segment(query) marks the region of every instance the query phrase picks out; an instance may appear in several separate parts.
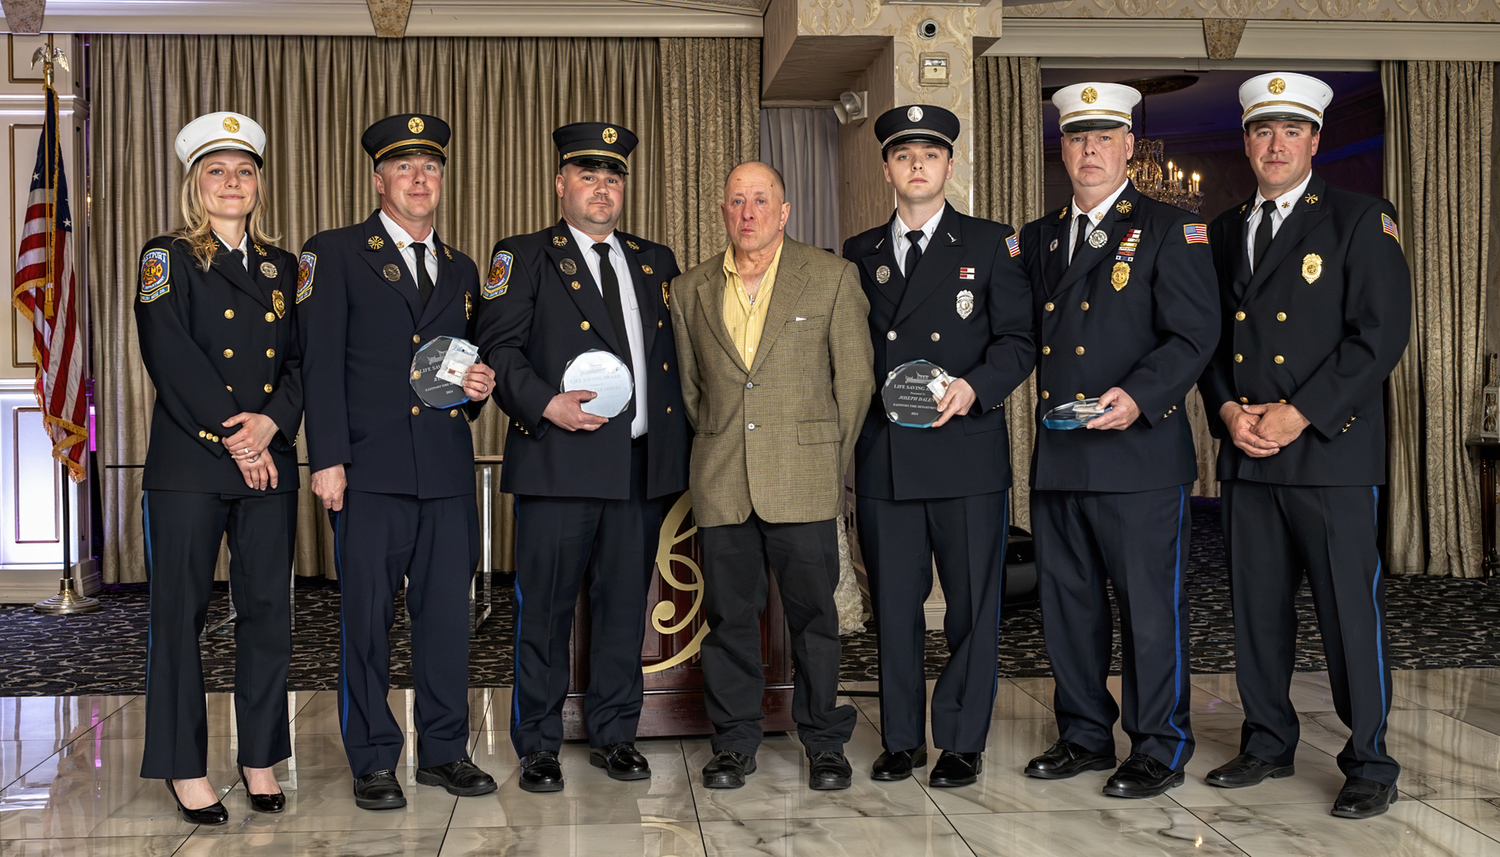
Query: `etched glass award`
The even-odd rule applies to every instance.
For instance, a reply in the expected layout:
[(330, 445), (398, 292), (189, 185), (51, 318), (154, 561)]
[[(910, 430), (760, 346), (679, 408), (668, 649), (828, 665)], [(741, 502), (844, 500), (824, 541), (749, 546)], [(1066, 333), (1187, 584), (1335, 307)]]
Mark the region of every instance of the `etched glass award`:
[(889, 373), (882, 392), (882, 398), (887, 417), (895, 424), (907, 427), (926, 428), (938, 420), (940, 413), (937, 403), (953, 380), (942, 368), (924, 360), (916, 360), (902, 364)]
[(1046, 413), (1043, 418), (1044, 427), (1056, 430), (1069, 430), (1081, 427), (1096, 418), (1112, 410), (1113, 407), (1099, 408), (1097, 398), (1088, 398), (1063, 404)]
[(581, 390), (593, 391), (596, 397), (579, 405), (584, 412), (611, 419), (626, 410), (633, 398), (633, 378), (630, 370), (624, 362), (613, 353), (596, 349), (591, 349), (574, 358), (566, 367), (562, 377), (561, 392)]
[(412, 360), (410, 375), (411, 386), (423, 403), (432, 408), (449, 409), (470, 400), (462, 385), (466, 372), (477, 360), (477, 347), (463, 338), (439, 336), (422, 345)]

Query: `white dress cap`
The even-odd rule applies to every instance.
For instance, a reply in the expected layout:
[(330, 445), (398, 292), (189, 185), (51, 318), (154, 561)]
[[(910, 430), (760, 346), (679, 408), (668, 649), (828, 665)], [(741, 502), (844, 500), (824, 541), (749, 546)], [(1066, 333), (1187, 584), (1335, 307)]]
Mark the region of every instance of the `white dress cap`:
[(1120, 84), (1100, 82), (1083, 82), (1064, 87), (1053, 93), (1052, 102), (1060, 111), (1060, 128), (1065, 132), (1096, 130), (1121, 126), (1132, 127), (1132, 108), (1142, 100), (1142, 94), (1132, 87)]
[(1327, 84), (1316, 78), (1298, 73), (1274, 72), (1252, 77), (1239, 87), (1239, 98), (1243, 111), (1242, 124), (1248, 126), (1252, 121), (1269, 120), (1308, 121), (1320, 127), (1324, 124), (1324, 112), (1332, 99), (1333, 91)]
[(176, 137), (175, 152), (186, 168), (200, 157), (211, 152), (228, 149), (242, 150), (251, 154), (258, 165), (263, 165), (263, 157), (267, 140), (265, 132), (259, 124), (245, 115), (232, 112), (216, 112), (201, 116), (184, 126)]

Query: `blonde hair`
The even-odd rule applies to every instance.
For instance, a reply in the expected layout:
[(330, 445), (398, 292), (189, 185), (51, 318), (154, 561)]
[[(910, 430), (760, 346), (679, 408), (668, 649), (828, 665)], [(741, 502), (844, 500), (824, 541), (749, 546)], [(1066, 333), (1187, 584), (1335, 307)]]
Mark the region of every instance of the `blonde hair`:
[[(200, 269), (206, 271), (210, 268), (219, 243), (213, 234), (207, 212), (198, 185), (207, 159), (201, 156), (187, 171), (180, 188), (179, 202), (184, 224), (171, 234), (188, 243)], [(267, 230), (261, 212), (270, 206), (262, 169), (256, 165), (256, 203), (247, 217), (246, 231), (253, 243), (274, 244), (280, 238)]]

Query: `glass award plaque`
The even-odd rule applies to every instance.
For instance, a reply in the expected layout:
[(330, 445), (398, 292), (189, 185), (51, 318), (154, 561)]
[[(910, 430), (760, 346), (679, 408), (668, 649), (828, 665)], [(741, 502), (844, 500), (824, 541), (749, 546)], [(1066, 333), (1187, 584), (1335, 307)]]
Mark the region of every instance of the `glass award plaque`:
[(1056, 430), (1069, 430), (1081, 427), (1103, 414), (1112, 411), (1113, 407), (1099, 408), (1097, 398), (1086, 398), (1061, 405), (1046, 413), (1043, 418), (1044, 427)]
[(422, 345), (412, 360), (409, 382), (423, 403), (432, 408), (449, 409), (470, 400), (462, 385), (465, 373), (477, 360), (477, 346), (458, 337), (439, 336)]
[(923, 359), (902, 364), (890, 373), (882, 391), (882, 399), (887, 416), (895, 425), (925, 429), (938, 420), (940, 413), (937, 403), (953, 380), (942, 368)]
[(591, 348), (569, 362), (563, 374), (561, 392), (584, 390), (595, 392), (596, 397), (580, 404), (584, 412), (607, 418), (613, 418), (624, 412), (633, 399), (633, 378), (630, 370), (624, 362), (613, 353)]

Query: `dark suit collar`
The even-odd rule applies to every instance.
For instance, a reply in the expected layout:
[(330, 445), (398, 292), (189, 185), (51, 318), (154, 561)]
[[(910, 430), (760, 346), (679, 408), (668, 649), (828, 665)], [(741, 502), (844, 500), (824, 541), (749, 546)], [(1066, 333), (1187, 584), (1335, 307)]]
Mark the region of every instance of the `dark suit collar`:
[(601, 337), (615, 354), (628, 362), (629, 356), (628, 343), (617, 341), (613, 323), (609, 315), (599, 286), (590, 271), (585, 254), (594, 252), (591, 246), (580, 246), (566, 221), (560, 219), (547, 233), (548, 240), (545, 249), (552, 269), (565, 286), (568, 293), (595, 332)]
[(1326, 193), (1326, 183), (1314, 172), (1304, 192), (1296, 202), (1273, 238), (1264, 258), (1251, 275), (1245, 291), (1246, 295), (1252, 293), (1267, 281), (1275, 270), (1292, 254), (1302, 240), (1326, 215), (1324, 200)]
[[(899, 305), (906, 286), (906, 282), (901, 272), (894, 253), (895, 243), (892, 236), (897, 215), (894, 211), (884, 228), (880, 230), (879, 236), (873, 248), (859, 262), (869, 280), (875, 283), (878, 290), (893, 306)], [(883, 268), (885, 272), (884, 278), (879, 274)]]
[[(259, 273), (257, 263), (247, 255), (244, 262), (235, 258), (231, 250), (218, 235), (214, 233), (215, 253), (210, 266), (238, 288), (267, 308), (271, 308), (270, 287), (257, 281), (255, 274)], [(245, 243), (249, 246), (248, 237)]]
[[(1141, 195), (1132, 182), (1127, 181), (1127, 185), (1102, 219), (1095, 224), (1094, 231), (1103, 230), (1107, 239), (1097, 247), (1087, 241), (1078, 250), (1053, 289), (1049, 293), (1062, 291), (1083, 278), (1086, 274), (1112, 254), (1133, 224), (1140, 205)], [(1060, 227), (1058, 251), (1066, 256), (1066, 249), (1063, 245), (1071, 238), (1071, 231)], [(1071, 212), (1071, 205), (1064, 211)]]
[(957, 283), (953, 274), (962, 258), (963, 250), (963, 237), (959, 220), (960, 216), (950, 204), (945, 210), (915, 270), (907, 275), (907, 286), (900, 301), (893, 323), (898, 324), (908, 316), (944, 283)]
[[(406, 301), (413, 320), (418, 321), (423, 313), (423, 305), (414, 280), (393, 238), (385, 228), (377, 208), (362, 225), (365, 241), (359, 252), (360, 256), (380, 280), (393, 289)], [(387, 276), (387, 272), (396, 273), (395, 279)]]

